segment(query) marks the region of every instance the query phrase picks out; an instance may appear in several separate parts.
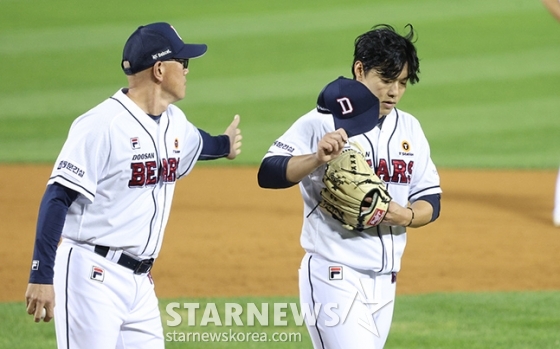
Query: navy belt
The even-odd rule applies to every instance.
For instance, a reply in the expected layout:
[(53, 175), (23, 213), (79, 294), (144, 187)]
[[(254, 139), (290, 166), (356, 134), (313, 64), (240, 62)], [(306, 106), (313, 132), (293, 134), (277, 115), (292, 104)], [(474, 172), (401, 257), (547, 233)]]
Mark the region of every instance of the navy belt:
[[(117, 263), (118, 264), (134, 271), (134, 274), (141, 274), (148, 273), (151, 269), (153, 265), (154, 259), (137, 260), (123, 253), (122, 253)], [(102, 256), (102, 257), (106, 257), (110, 249), (110, 247), (98, 245), (95, 245), (95, 250), (94, 248), (95, 253)]]

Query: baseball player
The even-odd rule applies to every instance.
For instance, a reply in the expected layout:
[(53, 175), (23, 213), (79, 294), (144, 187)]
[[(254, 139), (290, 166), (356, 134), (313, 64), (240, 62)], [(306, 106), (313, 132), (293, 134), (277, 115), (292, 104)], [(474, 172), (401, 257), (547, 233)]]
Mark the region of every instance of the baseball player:
[(176, 181), (189, 173), (197, 160), (225, 157), (233, 159), (240, 153), (241, 137), (237, 114), (222, 136), (212, 136), (191, 124), (180, 109), (171, 104), (184, 98), (189, 60), (203, 55), (207, 49), (206, 44), (185, 44), (174, 28), (167, 23), (154, 23), (138, 27), (125, 43), (121, 66), (128, 79), (128, 87), (118, 90), (114, 95), (80, 116), (73, 122), (66, 141), (56, 161), (40, 206), (30, 279), (26, 293), (27, 311), (37, 322), (43, 319), (49, 322), (54, 316), (58, 348), (164, 348), (164, 342), (159, 310), (150, 271), (159, 253), (170, 211)]
[[(317, 107), (295, 121), (289, 129), (274, 142), (262, 160), (258, 175), (259, 186), (266, 188), (286, 188), (299, 183), (304, 203), (301, 244), (306, 252), (299, 271), (300, 306), (314, 310), (315, 319), (305, 318), (314, 348), (382, 348), (387, 338), (392, 320), (397, 276), (406, 243), (407, 228), (424, 226), (437, 219), (440, 212), (440, 180), (435, 166), (430, 157), (430, 147), (418, 120), (410, 114), (396, 108), (408, 85), (418, 82), (419, 62), (413, 41), (415, 34), (412, 26), (408, 24), (409, 32), (401, 37), (390, 25), (379, 25), (356, 38), (352, 71), (353, 79), (337, 79), (320, 93)], [(321, 199), (322, 179), (327, 161), (337, 157), (349, 143), (358, 144), (365, 152), (365, 158), (376, 173), (386, 184), (392, 198), (386, 215), (380, 225), (361, 231), (345, 229), (340, 222), (317, 207)], [(340, 113), (335, 113), (324, 108), (322, 101), (339, 105)], [(355, 89), (355, 83), (364, 85), (367, 89)]]

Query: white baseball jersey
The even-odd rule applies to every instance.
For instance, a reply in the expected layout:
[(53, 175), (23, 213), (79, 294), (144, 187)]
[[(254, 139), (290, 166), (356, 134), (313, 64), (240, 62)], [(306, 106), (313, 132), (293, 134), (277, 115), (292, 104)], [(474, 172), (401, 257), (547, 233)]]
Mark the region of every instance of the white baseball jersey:
[[(321, 166), (301, 181), (299, 185), (304, 202), (304, 213), (301, 240), (302, 247), (309, 253), (317, 253), (328, 260), (363, 270), (372, 270), (379, 273), (398, 272), (406, 243), (406, 228), (401, 226), (379, 226), (360, 232), (348, 231), (339, 222), (317, 207), (321, 199), (320, 192), (323, 187), (322, 179), (326, 166)], [(386, 182), (389, 191), (394, 201), (404, 206), (422, 196), (441, 193), (439, 177), (435, 166), (430, 157), (429, 144), (417, 119), (411, 115), (398, 109), (394, 109), (385, 118), (382, 123), (366, 133), (352, 137), (348, 141), (359, 143), (364, 150), (366, 159), (382, 180)], [(316, 153), (318, 141), (327, 133), (334, 131), (334, 123), (332, 115), (319, 113), (315, 109), (300, 118), (279, 138), (271, 146), (264, 158), (276, 155), (293, 156)]]
[(180, 109), (170, 104), (157, 123), (120, 90), (113, 96), (79, 117), (73, 122), (67, 139), (58, 157), (48, 184), (56, 182), (81, 194), (69, 208), (62, 236), (76, 241), (119, 248), (142, 259), (156, 258), (159, 252), (169, 215), (176, 181), (190, 172), (202, 149), (202, 139), (197, 128), (188, 121)]

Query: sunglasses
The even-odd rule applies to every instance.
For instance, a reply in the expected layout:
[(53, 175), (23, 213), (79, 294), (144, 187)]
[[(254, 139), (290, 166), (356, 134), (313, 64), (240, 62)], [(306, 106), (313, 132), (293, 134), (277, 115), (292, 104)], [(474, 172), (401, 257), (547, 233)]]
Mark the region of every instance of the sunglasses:
[(183, 65), (183, 69), (187, 69), (188, 68), (189, 60), (189, 59), (172, 58), (171, 60), (178, 62)]

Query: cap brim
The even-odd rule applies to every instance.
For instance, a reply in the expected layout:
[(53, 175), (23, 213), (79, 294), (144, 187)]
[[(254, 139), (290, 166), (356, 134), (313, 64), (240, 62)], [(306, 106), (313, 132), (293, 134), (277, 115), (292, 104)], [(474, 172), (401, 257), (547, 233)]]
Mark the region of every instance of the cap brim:
[(206, 53), (207, 49), (207, 45), (205, 44), (184, 44), (183, 48), (176, 54), (173, 55), (173, 58), (177, 58), (188, 59), (200, 57)]

